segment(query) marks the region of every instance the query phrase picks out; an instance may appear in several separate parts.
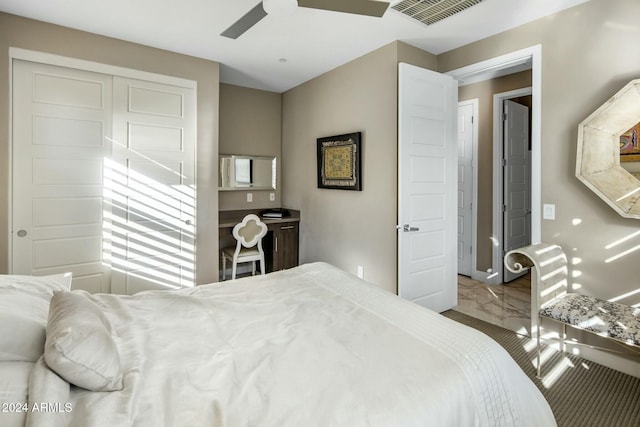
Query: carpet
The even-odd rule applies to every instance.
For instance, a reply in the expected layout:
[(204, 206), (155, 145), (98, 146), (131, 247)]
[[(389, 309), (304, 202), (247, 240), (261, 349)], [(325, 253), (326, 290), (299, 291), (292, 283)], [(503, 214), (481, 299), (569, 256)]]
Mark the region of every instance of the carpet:
[[(640, 379), (608, 368), (572, 355), (566, 355), (556, 352), (543, 366), (543, 380), (536, 378), (535, 360), (536, 354), (535, 344), (530, 338), (455, 311), (450, 310), (441, 314), (451, 319), (483, 332), (503, 346), (540, 390), (549, 403), (559, 427), (584, 427), (588, 426), (601, 427), (633, 427), (640, 426)], [(558, 371), (554, 376), (553, 367), (566, 367)]]

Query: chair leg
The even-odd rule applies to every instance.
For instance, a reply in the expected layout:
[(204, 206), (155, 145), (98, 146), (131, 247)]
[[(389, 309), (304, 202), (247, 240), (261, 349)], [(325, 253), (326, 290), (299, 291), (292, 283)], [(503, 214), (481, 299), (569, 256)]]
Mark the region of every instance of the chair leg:
[(226, 280), (226, 258), (223, 254), (222, 257), (222, 281)]
[(252, 261), (252, 276), (255, 276), (256, 270), (256, 262), (254, 261)]
[(232, 279), (234, 279), (236, 278), (237, 264), (238, 263), (234, 262), (232, 264)]
[(261, 255), (259, 262), (260, 262), (260, 271), (262, 275), (264, 275), (266, 274), (265, 270), (265, 262), (264, 255)]

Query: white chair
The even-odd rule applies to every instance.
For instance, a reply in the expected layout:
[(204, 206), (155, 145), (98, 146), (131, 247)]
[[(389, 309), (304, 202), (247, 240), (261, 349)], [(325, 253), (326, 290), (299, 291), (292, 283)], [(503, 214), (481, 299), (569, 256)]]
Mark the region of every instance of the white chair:
[(262, 238), (267, 234), (267, 226), (260, 219), (257, 215), (249, 214), (244, 217), (242, 221), (234, 226), (232, 233), (237, 242), (235, 246), (225, 247), (222, 251), (222, 263), (223, 275), (222, 280), (226, 280), (226, 260), (232, 261), (232, 279), (236, 279), (237, 264), (241, 263), (252, 262), (252, 274), (255, 275), (256, 269), (256, 261), (260, 261), (260, 268), (261, 274), (265, 274), (265, 259), (262, 244)]

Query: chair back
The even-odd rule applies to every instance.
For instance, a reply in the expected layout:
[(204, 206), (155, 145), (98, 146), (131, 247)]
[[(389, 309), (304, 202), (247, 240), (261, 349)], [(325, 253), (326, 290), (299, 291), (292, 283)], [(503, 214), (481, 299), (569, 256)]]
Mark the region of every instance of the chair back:
[(261, 239), (267, 234), (267, 228), (266, 224), (262, 222), (258, 216), (254, 214), (249, 214), (244, 217), (242, 221), (234, 226), (232, 233), (235, 239), (243, 246), (248, 248), (252, 247), (261, 242)]

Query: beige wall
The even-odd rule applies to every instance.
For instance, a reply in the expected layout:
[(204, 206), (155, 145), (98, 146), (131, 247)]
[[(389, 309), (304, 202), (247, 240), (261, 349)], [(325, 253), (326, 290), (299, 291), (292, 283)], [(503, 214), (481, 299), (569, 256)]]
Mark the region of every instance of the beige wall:
[(490, 238), (493, 234), (493, 120), (493, 95), (499, 93), (531, 86), (531, 71), (526, 71), (490, 80), (460, 87), (458, 97), (459, 101), (478, 99), (478, 123), (477, 194), (477, 263), (476, 270), (485, 271), (492, 267), (492, 244)]
[(397, 42), (395, 44), (397, 51), (397, 63), (403, 62), (427, 69), (432, 70), (437, 70), (437, 57), (432, 54), (414, 47), (405, 43)]
[(15, 47), (59, 55), (194, 80), (197, 84), (197, 111), (197, 184), (198, 188), (197, 257), (196, 279), (199, 284), (216, 280), (218, 260), (217, 252), (218, 230), (217, 213), (218, 209), (217, 186), (219, 68), (218, 63), (126, 42), (6, 14), (0, 12), (0, 97), (3, 101), (0, 105), (0, 139), (0, 197), (3, 206), (0, 212), (0, 272), (8, 272), (9, 212), (10, 207), (9, 192), (9, 96), (10, 88), (8, 47)]
[[(276, 157), (277, 173), (275, 191), (227, 191), (219, 192), (219, 210), (258, 209), (280, 207), (282, 182), (281, 174), (282, 164), (281, 150), (282, 94), (226, 84), (220, 84), (220, 91), (219, 154), (226, 154), (268, 156)], [(253, 202), (247, 203), (247, 192), (252, 192)], [(275, 192), (276, 200), (270, 202), (269, 197), (271, 192)]]
[[(640, 78), (640, 57), (628, 53), (636, 51), (640, 28), (637, 18), (640, 14), (640, 3), (636, 0), (593, 0), (554, 15), (438, 56), (440, 71), (445, 71), (537, 44), (542, 46), (542, 203), (556, 204), (556, 220), (542, 220), (542, 240), (560, 244), (574, 262), (572, 268), (572, 284), (581, 286), (581, 292), (609, 299), (633, 293), (620, 301), (631, 304), (640, 303), (638, 273), (640, 236), (637, 232), (640, 224), (637, 220), (622, 218), (575, 178), (575, 161), (578, 124), (633, 78)], [(607, 259), (629, 250), (629, 254), (610, 263)]]
[[(397, 64), (399, 60), (425, 66), (435, 67), (435, 56), (400, 43), (394, 42), (299, 86), (283, 94), (283, 206), (301, 210), (300, 239), (300, 262), (326, 261), (355, 274), (359, 265), (364, 266), (364, 278), (392, 292), (396, 292), (396, 231), (397, 215), (396, 200), (397, 178)], [(322, 137), (362, 131), (362, 174), (363, 192), (317, 189), (316, 139)]]
[[(639, 29), (635, 16), (640, 16), (640, 3), (635, 0), (592, 0), (586, 3), (551, 16), (435, 57), (401, 43), (393, 43), (329, 72), (282, 95), (282, 205), (302, 210), (301, 239), (301, 261), (326, 260), (354, 273), (357, 265), (363, 265), (366, 278), (390, 290), (395, 290), (396, 194), (397, 61), (404, 61), (443, 72), (537, 44), (542, 44), (542, 202), (556, 204), (556, 220), (542, 222), (543, 240), (560, 243), (580, 263), (573, 266), (576, 284), (582, 285), (582, 291), (609, 299), (637, 290), (636, 268), (640, 252), (633, 249), (640, 244), (636, 221), (619, 217), (574, 177), (577, 124), (631, 79), (640, 77), (640, 60), (635, 52)], [(0, 98), (8, 101), (9, 87), (7, 48), (13, 46), (197, 80), (198, 84), (198, 186), (199, 195), (198, 254), (216, 261), (198, 264), (198, 282), (215, 276), (217, 258), (211, 249), (217, 247), (217, 221), (212, 213), (218, 211), (217, 169), (218, 64), (211, 62), (4, 14), (0, 14), (0, 75)], [(353, 131), (363, 131), (363, 192), (316, 189), (316, 138)], [(8, 131), (0, 134), (0, 197), (4, 206), (0, 214), (0, 271), (7, 271), (8, 213)], [(241, 108), (242, 90), (227, 89), (233, 94), (223, 108)], [(8, 129), (9, 103), (0, 103), (1, 129)], [(606, 262), (610, 257), (630, 249), (630, 254), (611, 262)], [(640, 303), (639, 294), (623, 299), (629, 303)]]

